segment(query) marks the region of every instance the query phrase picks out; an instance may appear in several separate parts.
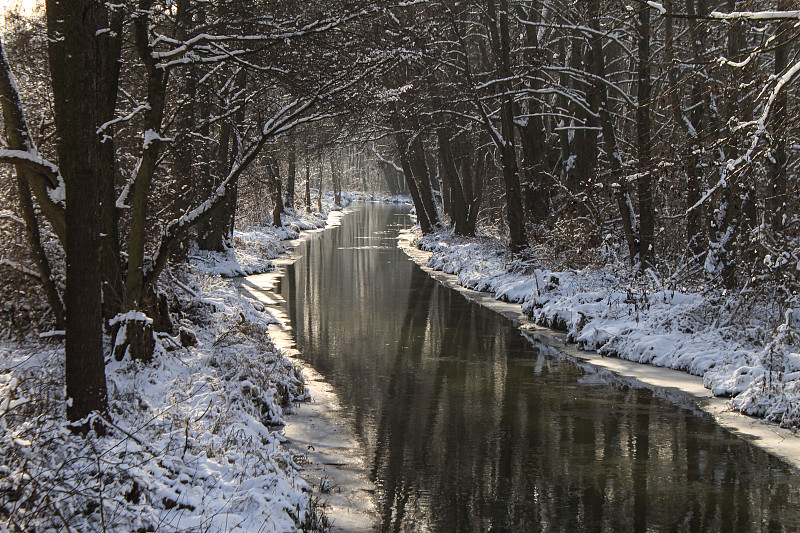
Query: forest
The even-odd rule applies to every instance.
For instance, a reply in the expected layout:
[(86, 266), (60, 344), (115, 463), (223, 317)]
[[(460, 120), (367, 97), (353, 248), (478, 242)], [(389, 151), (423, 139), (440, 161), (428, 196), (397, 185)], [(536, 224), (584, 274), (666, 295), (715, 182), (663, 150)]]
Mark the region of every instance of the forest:
[(107, 362), (125, 357), (151, 365), (159, 356), (159, 332), (177, 333), (176, 308), (164, 292), (176, 283), (172, 270), (198, 251), (223, 252), (233, 245), (234, 229), (270, 225), (280, 229), (293, 213), (322, 211), (324, 190), (341, 206), (343, 191), (411, 196), (421, 233), (502, 237), (509, 262), (537, 261), (559, 269), (608, 269), (624, 273), (633, 285), (704, 294), (726, 325), (757, 313), (768, 331), (797, 326), (800, 221), (797, 208), (796, 78), (800, 14), (794, 3), (730, 0), (342, 0), (299, 2), (292, 0), (47, 0), (30, 14), (6, 13), (0, 58), (0, 99), (3, 124), (0, 157), (0, 332), (10, 343), (41, 336), (63, 343), (64, 409), (70, 428), (79, 434), (108, 432)]

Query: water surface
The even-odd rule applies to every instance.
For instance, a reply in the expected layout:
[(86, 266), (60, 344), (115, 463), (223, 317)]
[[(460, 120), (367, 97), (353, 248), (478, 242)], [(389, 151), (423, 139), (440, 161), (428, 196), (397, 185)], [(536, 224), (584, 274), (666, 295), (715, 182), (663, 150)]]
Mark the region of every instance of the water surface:
[(793, 469), (718, 426), (685, 396), (643, 386), (564, 358), (551, 348), (529, 342), (507, 318), (480, 306), (433, 280), (396, 247), (397, 232), (411, 224), (405, 207), (372, 205), (344, 218), (342, 225), (300, 245), (298, 261), (288, 267), (278, 289), (287, 301), (293, 330), (304, 359), (329, 380), (347, 411), (347, 420), (360, 441), (376, 487), (382, 531), (800, 531), (800, 480)]

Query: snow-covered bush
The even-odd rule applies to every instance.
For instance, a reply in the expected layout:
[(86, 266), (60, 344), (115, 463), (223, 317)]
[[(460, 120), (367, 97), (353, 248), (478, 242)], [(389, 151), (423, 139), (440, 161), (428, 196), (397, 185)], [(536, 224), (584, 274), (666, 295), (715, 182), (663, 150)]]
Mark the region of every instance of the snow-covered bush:
[(106, 436), (72, 434), (65, 422), (63, 390), (63, 350), (58, 344), (41, 341), (3, 346), (0, 359), (0, 528), (11, 531), (291, 531), (316, 523), (323, 530), (326, 521), (319, 515), (297, 471), (293, 455), (279, 447), (282, 437), (273, 430), (282, 424), (284, 407), (307, 398), (298, 370), (274, 348), (266, 333), (270, 318), (257, 303), (239, 295), (233, 282), (211, 275), (191, 275), (172, 273), (186, 281), (176, 294), (186, 312), (180, 320), (181, 329), (195, 337), (196, 346), (182, 347), (179, 337), (159, 335), (158, 355), (151, 364), (108, 357), (109, 412)]

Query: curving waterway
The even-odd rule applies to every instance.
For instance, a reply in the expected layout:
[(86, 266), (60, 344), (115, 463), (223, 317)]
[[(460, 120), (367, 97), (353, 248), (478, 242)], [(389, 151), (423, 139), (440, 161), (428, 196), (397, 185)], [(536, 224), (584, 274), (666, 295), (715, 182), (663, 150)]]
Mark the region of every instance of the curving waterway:
[(277, 289), (286, 300), (292, 328), (302, 358), (327, 379), (338, 396), (347, 422), (360, 443), (375, 486), (381, 531), (800, 531), (800, 478), (795, 470), (717, 425), (685, 395), (643, 385), (561, 356), (553, 349), (526, 339), (511, 321), (431, 279), (397, 247), (397, 232), (412, 225), (405, 207), (372, 204), (344, 218), (341, 225), (299, 245), (297, 261), (287, 267)]

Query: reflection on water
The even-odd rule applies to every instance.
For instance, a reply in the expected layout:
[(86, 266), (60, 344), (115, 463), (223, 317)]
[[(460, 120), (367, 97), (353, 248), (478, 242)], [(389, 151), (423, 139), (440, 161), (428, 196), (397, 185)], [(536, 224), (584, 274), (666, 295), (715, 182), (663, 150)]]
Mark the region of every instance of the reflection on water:
[(525, 339), (506, 319), (439, 285), (395, 247), (396, 231), (410, 224), (401, 206), (371, 206), (345, 218), (341, 226), (301, 245), (300, 260), (288, 268), (280, 289), (288, 302), (291, 320), (303, 358), (328, 378), (349, 412), (351, 425), (362, 442), (376, 487), (383, 531), (788, 531), (800, 529), (798, 477), (780, 462), (716, 426), (708, 416), (664, 399), (665, 394), (601, 373), (592, 373)]

